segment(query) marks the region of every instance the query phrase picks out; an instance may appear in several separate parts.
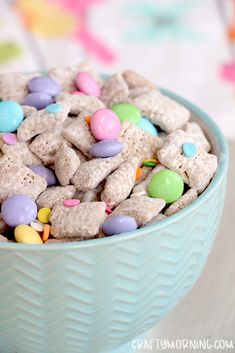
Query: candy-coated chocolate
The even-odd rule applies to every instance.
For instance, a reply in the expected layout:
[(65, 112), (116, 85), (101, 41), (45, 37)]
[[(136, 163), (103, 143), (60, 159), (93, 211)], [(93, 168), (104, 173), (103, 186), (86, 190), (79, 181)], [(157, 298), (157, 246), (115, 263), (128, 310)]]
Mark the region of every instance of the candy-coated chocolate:
[(36, 220), (35, 221), (30, 223), (30, 226), (33, 228), (38, 232), (43, 232), (44, 228), (44, 224)]
[(79, 204), (80, 204), (80, 200), (78, 199), (65, 199), (63, 203), (65, 207), (73, 207)]
[(40, 222), (46, 224), (47, 222), (48, 224), (50, 219), (51, 209), (49, 208), (41, 208), (38, 212), (37, 217)]
[(79, 90), (87, 95), (99, 97), (101, 92), (99, 84), (96, 81), (89, 73), (85, 72), (79, 72), (76, 76), (75, 83), (76, 81), (76, 85)]
[(194, 157), (197, 153), (197, 146), (193, 143), (184, 143), (182, 147), (183, 152), (185, 156), (191, 158), (189, 157)]
[(165, 169), (166, 170), (162, 170), (153, 176), (150, 181), (147, 188), (150, 197), (164, 199), (167, 203), (171, 203), (177, 200), (182, 196), (184, 189), (184, 183), (180, 175), (175, 172), (171, 170)]
[(53, 103), (53, 98), (47, 94), (46, 93), (38, 92), (34, 92), (36, 93), (31, 93), (25, 97), (22, 103), (24, 105), (32, 106), (36, 108), (37, 110), (41, 110), (47, 107), (48, 105)]
[(51, 104), (46, 107), (46, 111), (50, 114), (54, 114), (60, 112), (62, 109), (61, 105), (57, 103), (52, 103), (54, 104)]
[(43, 242), (40, 236), (36, 231), (35, 229), (30, 226), (22, 224), (23, 225), (19, 225), (15, 228), (14, 233), (16, 242), (20, 243), (29, 244), (43, 244)]
[(93, 144), (90, 150), (90, 154), (94, 157), (102, 158), (114, 156), (121, 152), (122, 151), (124, 146), (123, 145), (120, 141), (116, 140), (104, 140), (94, 144)]
[(17, 143), (17, 135), (14, 133), (3, 133), (2, 135), (2, 139), (4, 143), (9, 145), (13, 145)]
[(117, 115), (122, 123), (127, 120), (132, 123), (137, 125), (140, 121), (141, 117), (141, 113), (139, 109), (135, 106), (129, 103), (117, 103), (119, 104), (115, 104), (112, 108), (112, 111)]
[(108, 109), (103, 108), (98, 110), (92, 115), (90, 124), (90, 128), (92, 133), (98, 141), (99, 140), (115, 140), (118, 136), (120, 132), (121, 126), (120, 121), (118, 117), (113, 111)]
[(14, 132), (19, 127), (22, 122), (24, 117), (24, 113), (22, 108), (17, 102), (13, 101), (1, 101), (0, 104), (0, 133), (4, 132), (5, 133)]
[(28, 84), (28, 88), (31, 93), (39, 92), (47, 94), (52, 97), (58, 96), (61, 90), (59, 84), (55, 81), (49, 77), (45, 76), (39, 76), (41, 77), (36, 77), (30, 80)]
[(114, 216), (107, 218), (103, 224), (102, 228), (103, 232), (107, 235), (114, 235), (132, 231), (137, 229), (138, 226), (134, 218), (129, 216), (119, 215), (114, 215)]
[(158, 132), (155, 126), (147, 119), (142, 117), (139, 122), (137, 126), (141, 128), (153, 136), (158, 136)]
[(24, 195), (15, 195), (6, 199), (3, 203), (1, 209), (2, 217), (4, 221), (8, 226), (12, 227), (16, 227), (17, 225), (24, 224), (29, 224), (35, 220), (37, 215), (37, 206), (35, 202), (31, 199), (28, 197)]
[(36, 165), (38, 166), (29, 166), (29, 167), (34, 173), (39, 175), (45, 179), (46, 179), (48, 187), (56, 184), (56, 178), (54, 172), (50, 169), (40, 165)]

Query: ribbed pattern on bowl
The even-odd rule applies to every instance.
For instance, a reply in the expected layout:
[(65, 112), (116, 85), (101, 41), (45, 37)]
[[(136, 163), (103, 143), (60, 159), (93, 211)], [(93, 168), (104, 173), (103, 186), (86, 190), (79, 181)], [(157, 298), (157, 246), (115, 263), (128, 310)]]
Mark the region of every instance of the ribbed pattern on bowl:
[(59, 249), (46, 252), (42, 250), (31, 252), (24, 250), (18, 251), (0, 250), (0, 281), (1, 285), (0, 296), (0, 353), (106, 353), (132, 339), (139, 334), (146, 331), (162, 319), (190, 289), (198, 278), (205, 263), (217, 230), (223, 205), (224, 187), (222, 182), (214, 193), (198, 208), (187, 215), (155, 233), (149, 226), (141, 236), (115, 242), (106, 242), (103, 246)]

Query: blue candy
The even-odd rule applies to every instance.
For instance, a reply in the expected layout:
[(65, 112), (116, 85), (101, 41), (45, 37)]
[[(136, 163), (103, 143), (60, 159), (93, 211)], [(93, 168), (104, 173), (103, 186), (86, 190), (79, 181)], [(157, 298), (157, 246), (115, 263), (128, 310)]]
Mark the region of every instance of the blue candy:
[(94, 144), (93, 144), (90, 150), (90, 154), (94, 157), (103, 158), (114, 156), (122, 151), (124, 146), (123, 145), (120, 141), (116, 140), (103, 140), (99, 142)]
[(115, 215), (107, 218), (102, 227), (103, 232), (107, 235), (114, 235), (132, 231), (137, 229), (138, 226), (134, 218), (133, 218), (129, 216), (119, 215)]
[(197, 153), (197, 148), (195, 144), (193, 143), (184, 143), (182, 147), (183, 152), (186, 157), (194, 157)]
[(8, 132), (13, 132), (19, 127), (22, 122), (24, 117), (24, 113), (22, 108), (17, 102), (13, 101), (3, 101), (1, 102), (0, 103), (0, 131), (1, 133)]
[(140, 121), (137, 125), (139, 127), (146, 131), (153, 136), (158, 136), (158, 132), (156, 128), (150, 121), (145, 118), (142, 117)]
[(62, 109), (61, 105), (57, 103), (53, 103), (55, 104), (51, 104), (46, 107), (46, 111), (50, 114), (54, 114), (60, 112)]

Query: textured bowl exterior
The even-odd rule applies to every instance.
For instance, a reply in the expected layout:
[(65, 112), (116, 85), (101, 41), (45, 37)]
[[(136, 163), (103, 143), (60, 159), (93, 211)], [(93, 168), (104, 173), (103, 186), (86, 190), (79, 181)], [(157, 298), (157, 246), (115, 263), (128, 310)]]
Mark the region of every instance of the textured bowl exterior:
[(200, 275), (206, 261), (216, 234), (222, 213), (225, 190), (228, 156), (226, 142), (216, 125), (203, 113), (190, 103), (168, 92), (172, 96), (182, 102), (204, 121), (216, 137), (216, 143), (219, 151), (220, 165), (218, 173), (206, 191), (191, 205), (177, 214), (157, 224), (146, 227), (129, 234), (77, 243), (53, 244), (46, 246), (3, 243), (0, 246), (0, 353), (128, 353), (128, 348), (124, 344), (156, 324), (180, 301), (193, 286)]

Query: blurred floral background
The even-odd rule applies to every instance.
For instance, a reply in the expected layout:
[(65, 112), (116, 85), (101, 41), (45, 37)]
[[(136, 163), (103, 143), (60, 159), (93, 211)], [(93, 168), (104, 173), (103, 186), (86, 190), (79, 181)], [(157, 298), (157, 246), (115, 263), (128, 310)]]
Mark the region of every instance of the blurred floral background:
[(215, 118), (229, 138), (235, 138), (235, 0), (229, 0), (108, 0), (0, 0), (0, 72), (44, 70), (53, 66), (61, 67), (73, 64), (85, 59), (92, 60), (97, 69), (103, 72), (110, 72), (131, 68), (139, 71), (154, 81), (158, 85), (172, 90), (183, 95), (199, 105)]

